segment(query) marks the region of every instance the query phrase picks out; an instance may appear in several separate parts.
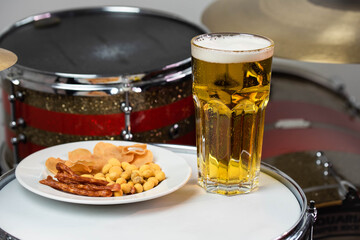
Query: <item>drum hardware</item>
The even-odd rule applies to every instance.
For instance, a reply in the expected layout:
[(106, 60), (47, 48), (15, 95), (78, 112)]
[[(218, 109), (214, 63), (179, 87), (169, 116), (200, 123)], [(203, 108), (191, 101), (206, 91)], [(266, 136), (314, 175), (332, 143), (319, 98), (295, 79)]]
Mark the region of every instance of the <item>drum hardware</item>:
[(173, 139), (177, 138), (179, 135), (179, 129), (181, 127), (177, 124), (175, 124), (170, 128), (169, 133), (170, 137)]
[(310, 230), (309, 239), (312, 240), (314, 237), (314, 231), (313, 226), (316, 221), (317, 217), (317, 210), (315, 206), (315, 202), (314, 200), (310, 200), (309, 203), (308, 211), (311, 217), (311, 226)]
[(15, 105), (17, 100), (19, 101), (23, 101), (24, 99), (24, 94), (18, 91), (15, 91), (14, 84), (13, 82), (18, 82), (18, 80), (13, 80), (11, 84), (11, 93), (8, 97), (8, 99), (10, 103), (10, 120), (9, 127), (14, 130), (18, 130), (17, 134), (19, 134), (15, 137), (11, 137), (10, 141), (13, 147), (13, 166), (16, 166), (19, 162), (20, 160), (18, 152), (18, 145), (21, 143), (25, 143), (26, 139), (26, 136), (22, 133), (20, 132), (21, 128), (25, 126), (25, 122), (23, 118), (16, 118), (16, 109)]
[(348, 194), (350, 193), (354, 193), (358, 192), (358, 191), (357, 187), (352, 184), (348, 181), (344, 180), (335, 170), (332, 163), (322, 151), (315, 152), (317, 157), (316, 162), (317, 166), (322, 164), (324, 168), (323, 172), (324, 176), (331, 176), (337, 181), (338, 185), (338, 190), (341, 197), (342, 195), (345, 200), (348, 197), (355, 198), (350, 196), (354, 194)]
[[(121, 105), (121, 109), (124, 113), (125, 123), (125, 128), (122, 132), (122, 137), (123, 135), (124, 140), (132, 140), (133, 138), (133, 136), (131, 132), (131, 127), (130, 116), (132, 109), (132, 108), (129, 103), (129, 92), (127, 91), (125, 91), (125, 102), (122, 102)], [(129, 89), (130, 85), (126, 83), (125, 88), (126, 90)]]

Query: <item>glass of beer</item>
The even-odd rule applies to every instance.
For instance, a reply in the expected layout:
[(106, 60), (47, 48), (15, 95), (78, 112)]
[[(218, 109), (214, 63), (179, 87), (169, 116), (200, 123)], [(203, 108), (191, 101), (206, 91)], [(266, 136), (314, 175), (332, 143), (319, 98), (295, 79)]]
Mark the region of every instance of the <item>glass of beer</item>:
[(236, 33), (213, 33), (196, 36), (191, 41), (191, 45), (193, 80), (193, 96), (195, 105), (196, 123), (196, 135), (198, 170), (198, 182), (206, 191), (226, 195), (231, 195), (248, 193), (258, 188), (264, 126), (265, 109), (269, 100), (272, 59), (274, 50), (274, 42), (268, 38), (256, 35)]

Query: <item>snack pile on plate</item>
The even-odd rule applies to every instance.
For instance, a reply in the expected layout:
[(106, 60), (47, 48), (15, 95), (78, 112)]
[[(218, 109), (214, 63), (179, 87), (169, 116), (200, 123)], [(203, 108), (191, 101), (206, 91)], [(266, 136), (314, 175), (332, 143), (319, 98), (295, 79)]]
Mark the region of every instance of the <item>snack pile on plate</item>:
[(125, 194), (134, 194), (149, 190), (153, 188), (166, 178), (165, 174), (159, 165), (153, 162), (153, 155), (151, 151), (147, 149), (146, 144), (136, 144), (129, 146), (116, 146), (110, 143), (100, 142), (94, 147), (93, 153), (86, 149), (79, 148), (68, 153), (68, 160), (51, 157), (47, 159), (45, 164), (47, 168), (54, 176), (57, 180), (50, 176), (40, 181), (41, 183), (62, 191), (85, 196), (109, 197), (114, 196), (121, 196)]

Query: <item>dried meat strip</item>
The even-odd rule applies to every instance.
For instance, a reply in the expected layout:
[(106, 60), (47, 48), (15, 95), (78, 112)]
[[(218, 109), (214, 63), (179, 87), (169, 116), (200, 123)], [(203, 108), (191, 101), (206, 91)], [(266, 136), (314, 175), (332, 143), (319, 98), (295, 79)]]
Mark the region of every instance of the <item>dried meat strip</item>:
[(101, 186), (93, 184), (82, 184), (76, 181), (69, 178), (65, 177), (60, 174), (59, 176), (57, 173), (56, 177), (59, 182), (68, 184), (72, 184), (75, 186), (76, 186), (81, 189), (90, 190), (102, 190), (107, 189), (113, 191), (120, 191), (121, 189), (121, 188), (120, 184), (116, 183), (111, 185), (103, 186)]
[(76, 175), (68, 166), (61, 162), (59, 162), (56, 164), (56, 168), (59, 173), (65, 172), (71, 175)]
[[(66, 183), (70, 186), (81, 189), (93, 191), (107, 190), (114, 191), (120, 191), (121, 189), (121, 188), (120, 184), (115, 184), (107, 186), (101, 186), (90, 184), (82, 184), (70, 183)], [(59, 181), (61, 182), (60, 179)]]
[(55, 175), (55, 178), (59, 179), (59, 178), (63, 179), (67, 179), (68, 180), (63, 180), (64, 182), (66, 181), (69, 183), (87, 183), (101, 186), (105, 186), (108, 185), (109, 182), (108, 182), (104, 180), (95, 179), (95, 178), (84, 177), (77, 175), (76, 174), (72, 175), (66, 172), (60, 172)]
[(39, 182), (43, 184), (62, 191), (78, 195), (94, 197), (111, 197), (113, 193), (112, 192), (112, 191), (107, 189), (95, 191), (91, 190), (80, 189), (74, 186), (64, 183), (59, 182), (55, 180), (50, 176), (48, 176), (47, 179), (40, 180)]

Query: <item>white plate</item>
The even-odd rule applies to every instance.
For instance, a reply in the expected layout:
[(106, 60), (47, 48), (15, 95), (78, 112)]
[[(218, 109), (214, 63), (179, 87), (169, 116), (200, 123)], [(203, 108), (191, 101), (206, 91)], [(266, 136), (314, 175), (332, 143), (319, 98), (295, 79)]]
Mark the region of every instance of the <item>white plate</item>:
[[(153, 189), (140, 193), (118, 197), (93, 197), (81, 196), (63, 192), (39, 183), (40, 180), (45, 178), (50, 174), (45, 166), (45, 161), (50, 157), (57, 157), (66, 160), (68, 152), (80, 148), (84, 148), (93, 152), (93, 148), (99, 141), (84, 141), (59, 145), (47, 148), (34, 153), (23, 159), (17, 167), (15, 173), (18, 182), (25, 188), (34, 193), (44, 197), (60, 201), (82, 204), (101, 205), (123, 204), (144, 201), (160, 197), (172, 193), (187, 183), (191, 175), (191, 169), (184, 159), (172, 152), (156, 146), (148, 145), (148, 149), (152, 151), (155, 163), (159, 164), (166, 175), (166, 179)], [(134, 142), (114, 141), (102, 141), (124, 146), (134, 144)]]

